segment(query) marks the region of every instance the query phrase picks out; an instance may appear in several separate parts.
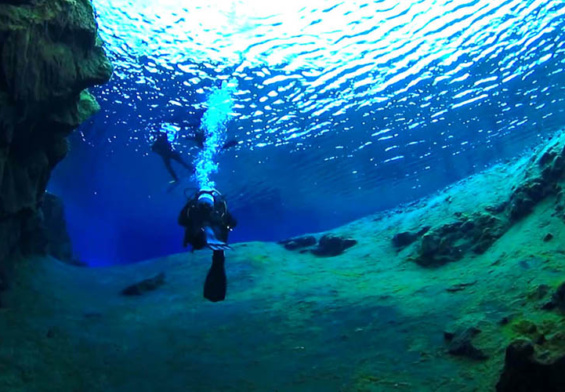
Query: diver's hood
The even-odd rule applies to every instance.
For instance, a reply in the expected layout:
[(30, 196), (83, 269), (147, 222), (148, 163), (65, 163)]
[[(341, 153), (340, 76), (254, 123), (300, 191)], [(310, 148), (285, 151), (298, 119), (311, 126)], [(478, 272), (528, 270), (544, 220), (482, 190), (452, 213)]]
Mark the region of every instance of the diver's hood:
[(199, 191), (198, 196), (198, 202), (203, 204), (207, 204), (211, 206), (214, 206), (215, 200), (215, 196), (220, 194), (219, 193), (219, 192), (214, 189), (208, 188), (204, 188)]

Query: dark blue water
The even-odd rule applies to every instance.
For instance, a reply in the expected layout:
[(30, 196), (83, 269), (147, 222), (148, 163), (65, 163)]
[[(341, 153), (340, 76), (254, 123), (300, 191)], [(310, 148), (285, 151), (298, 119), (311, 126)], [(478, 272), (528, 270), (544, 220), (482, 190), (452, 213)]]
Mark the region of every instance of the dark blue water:
[[(72, 136), (72, 152), (56, 170), (49, 188), (65, 199), (69, 227), (77, 256), (93, 265), (126, 263), (181, 251), (182, 232), (175, 219), (185, 200), (182, 188), (197, 186), (194, 178), (167, 194), (169, 176), (158, 156), (150, 152), (149, 133), (165, 123), (198, 123), (206, 110), (211, 92), (228, 82), (236, 86), (231, 95), (233, 101), (223, 137), (238, 139), (239, 145), (214, 157), (219, 169), (209, 177), (226, 196), (239, 224), (232, 234), (233, 241), (276, 240), (298, 234), (329, 229), (365, 215), (418, 198), (499, 161), (516, 156), (565, 124), (565, 1), (406, 1), (329, 1), (264, 3), (253, 1), (191, 1), (188, 7), (170, 1), (96, 0), (101, 35), (116, 69), (111, 82), (92, 91), (103, 109)], [(198, 149), (184, 142), (177, 145), (187, 160), (197, 159)]]

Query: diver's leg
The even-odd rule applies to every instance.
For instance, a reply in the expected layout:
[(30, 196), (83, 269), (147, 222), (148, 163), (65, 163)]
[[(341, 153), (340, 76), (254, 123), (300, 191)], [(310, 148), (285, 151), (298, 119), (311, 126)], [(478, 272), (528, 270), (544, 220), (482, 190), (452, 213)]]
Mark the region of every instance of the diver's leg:
[(224, 144), (221, 149), (224, 150), (226, 150), (237, 145), (238, 143), (238, 141), (234, 139), (231, 139), (224, 143)]
[(170, 157), (163, 157), (163, 159), (165, 166), (171, 175), (175, 182), (179, 181), (178, 180), (178, 177), (172, 167)]
[(216, 232), (218, 229), (214, 230), (211, 226), (205, 226), (203, 229), (203, 233), (205, 237), (205, 243), (208, 247), (214, 251), (219, 251), (228, 249), (232, 249), (226, 242), (219, 239)]
[(188, 170), (192, 172), (194, 172), (194, 167), (191, 165), (185, 162), (180, 155), (181, 154), (177, 152), (170, 157)]
[(212, 264), (207, 275), (204, 287), (204, 297), (212, 302), (224, 301), (227, 289), (227, 280), (225, 270), (225, 258), (224, 251), (214, 251), (213, 253)]

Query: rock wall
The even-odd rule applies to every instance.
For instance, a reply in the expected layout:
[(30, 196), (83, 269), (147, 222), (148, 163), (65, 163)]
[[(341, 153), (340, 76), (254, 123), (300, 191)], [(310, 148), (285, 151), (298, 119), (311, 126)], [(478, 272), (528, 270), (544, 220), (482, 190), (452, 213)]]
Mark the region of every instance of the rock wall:
[(52, 169), (67, 155), (69, 147), (66, 137), (86, 119), (100, 109), (98, 104), (85, 88), (107, 82), (112, 74), (112, 67), (105, 54), (97, 29), (93, 8), (90, 0), (0, 0), (0, 276), (5, 273), (8, 257), (15, 252), (34, 253), (38, 242), (31, 240), (41, 221), (41, 214), (38, 213)]
[(70, 237), (67, 230), (67, 226), (65, 218), (64, 207), (62, 200), (56, 196), (50, 193), (45, 193), (41, 206), (40, 215), (42, 221), (38, 231), (38, 238), (42, 247), (41, 253), (48, 254), (59, 260), (72, 265), (81, 266), (87, 266), (84, 262), (80, 261), (74, 253)]

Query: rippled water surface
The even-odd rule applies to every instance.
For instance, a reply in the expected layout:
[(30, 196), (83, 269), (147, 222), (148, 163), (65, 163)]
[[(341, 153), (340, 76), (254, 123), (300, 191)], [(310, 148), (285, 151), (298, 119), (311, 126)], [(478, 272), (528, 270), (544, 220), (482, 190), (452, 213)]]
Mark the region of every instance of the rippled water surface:
[[(484, 0), (466, 1), (427, 0), (413, 1), (258, 1), (94, 0), (102, 35), (116, 71), (112, 83), (95, 90), (104, 111), (82, 129), (83, 139), (112, 156), (127, 150), (140, 159), (148, 159), (147, 131), (161, 123), (192, 119), (196, 122), (211, 89), (225, 79), (238, 83), (228, 133), (242, 142), (235, 151), (220, 156), (220, 169), (216, 178), (219, 187), (230, 196), (235, 208), (248, 211), (263, 200), (276, 201), (285, 206), (285, 212), (310, 211), (321, 220), (334, 213), (334, 224), (414, 198), (471, 173), (500, 158), (512, 156), (565, 123), (565, 17), (565, 1)], [(146, 189), (142, 184), (137, 196), (154, 198), (156, 179)], [(102, 181), (95, 192), (105, 192)], [(255, 211), (255, 220), (260, 223), (261, 215)]]

